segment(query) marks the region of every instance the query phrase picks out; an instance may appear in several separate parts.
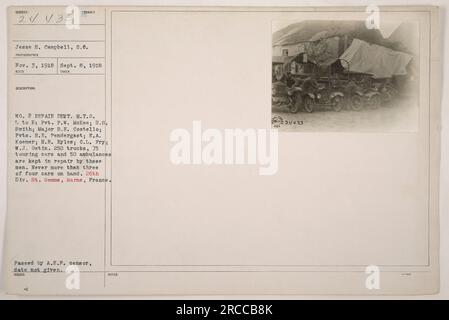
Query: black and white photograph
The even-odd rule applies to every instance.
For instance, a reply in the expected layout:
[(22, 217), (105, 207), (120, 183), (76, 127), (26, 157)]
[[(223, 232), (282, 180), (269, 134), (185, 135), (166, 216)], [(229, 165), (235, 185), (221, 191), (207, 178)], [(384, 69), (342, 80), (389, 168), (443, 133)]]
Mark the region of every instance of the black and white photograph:
[(413, 132), (417, 130), (419, 113), (419, 24), (415, 21), (382, 21), (377, 25), (371, 25), (365, 21), (333, 20), (305, 20), (301, 21), (272, 21), (272, 127), (284, 131), (386, 131)]

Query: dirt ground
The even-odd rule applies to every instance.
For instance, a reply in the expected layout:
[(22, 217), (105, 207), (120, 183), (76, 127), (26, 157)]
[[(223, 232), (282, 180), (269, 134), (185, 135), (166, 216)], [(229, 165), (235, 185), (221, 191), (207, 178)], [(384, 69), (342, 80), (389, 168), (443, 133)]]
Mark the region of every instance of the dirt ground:
[(419, 123), (419, 110), (417, 101), (417, 97), (400, 98), (400, 97), (377, 108), (371, 108), (367, 107), (360, 111), (354, 111), (346, 107), (338, 113), (329, 108), (321, 106), (317, 107), (313, 113), (308, 113), (302, 110), (295, 114), (290, 113), (287, 107), (272, 107), (272, 127), (276, 128), (280, 131), (294, 131), (298, 132), (315, 131), (344, 131), (389, 132), (417, 132)]

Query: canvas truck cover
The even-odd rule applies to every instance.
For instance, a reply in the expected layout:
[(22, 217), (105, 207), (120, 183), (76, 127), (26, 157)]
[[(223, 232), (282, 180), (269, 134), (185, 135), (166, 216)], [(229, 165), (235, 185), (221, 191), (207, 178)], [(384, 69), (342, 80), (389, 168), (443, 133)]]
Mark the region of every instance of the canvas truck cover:
[(412, 58), (412, 55), (390, 49), (379, 45), (371, 44), (359, 39), (354, 39), (346, 51), (341, 55), (340, 59), (345, 60), (349, 63), (349, 69), (354, 72), (369, 73), (373, 74), (375, 78), (379, 78), (390, 77), (394, 75), (407, 75), (406, 67)]

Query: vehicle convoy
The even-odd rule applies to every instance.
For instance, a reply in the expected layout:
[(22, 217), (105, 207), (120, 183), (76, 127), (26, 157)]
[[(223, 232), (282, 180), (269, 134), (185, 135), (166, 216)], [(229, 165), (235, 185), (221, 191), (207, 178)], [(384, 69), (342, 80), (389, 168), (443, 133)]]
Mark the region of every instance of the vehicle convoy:
[(390, 101), (398, 95), (398, 92), (392, 84), (390, 78), (378, 79), (374, 79), (373, 74), (354, 72), (350, 72), (349, 63), (347, 68), (336, 73), (326, 72), (322, 73), (318, 72), (319, 68), (311, 68), (312, 72), (292, 75), (288, 66), (284, 68), (285, 72), (280, 76), (278, 75), (272, 85), (272, 105), (278, 107), (287, 107), (291, 113), (296, 113), (300, 110), (310, 113), (318, 109), (331, 109), (338, 112), (347, 107), (355, 111), (359, 111), (366, 107), (373, 108), (377, 108), (383, 103)]
[(346, 101), (348, 102), (345, 104), (355, 111), (361, 111), (364, 107), (368, 107), (377, 108), (382, 103), (381, 95), (376, 87), (372, 86), (370, 77), (372, 75), (359, 75), (362, 79), (351, 79), (345, 82), (340, 84), (344, 89), (347, 98)]
[(392, 83), (390, 78), (383, 78), (379, 79), (375, 79), (373, 83), (377, 90), (380, 94), (382, 103), (388, 102), (392, 100), (398, 96), (399, 92)]
[(327, 77), (316, 79), (313, 77), (308, 77), (302, 81), (300, 93), (302, 98), (303, 107), (306, 112), (312, 112), (319, 107), (329, 107), (338, 112), (342, 110), (344, 105), (344, 93), (334, 80)]
[(290, 86), (285, 82), (279, 81), (272, 84), (272, 102), (274, 106), (282, 107), (284, 106), (288, 108), (291, 113), (296, 113), (302, 108), (307, 112), (312, 112), (319, 107), (330, 107), (335, 111), (339, 111), (343, 109), (344, 105), (344, 94), (341, 88), (337, 88), (334, 82), (327, 78), (321, 78), (317, 80), (310, 76), (304, 77), (297, 77)]

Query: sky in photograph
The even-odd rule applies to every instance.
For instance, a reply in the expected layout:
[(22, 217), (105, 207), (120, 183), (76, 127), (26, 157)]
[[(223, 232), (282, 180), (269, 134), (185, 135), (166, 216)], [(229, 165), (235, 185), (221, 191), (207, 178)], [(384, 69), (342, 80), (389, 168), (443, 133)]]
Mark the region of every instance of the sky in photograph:
[[(384, 21), (380, 20), (380, 22), (379, 29), (382, 34), (384, 38), (388, 38), (395, 29), (400, 25), (401, 21)], [(301, 21), (295, 20), (297, 21), (289, 20), (285, 20), (279, 21), (273, 21), (272, 27), (272, 31), (273, 33), (293, 23), (296, 23)]]

